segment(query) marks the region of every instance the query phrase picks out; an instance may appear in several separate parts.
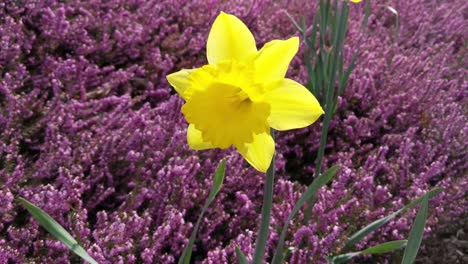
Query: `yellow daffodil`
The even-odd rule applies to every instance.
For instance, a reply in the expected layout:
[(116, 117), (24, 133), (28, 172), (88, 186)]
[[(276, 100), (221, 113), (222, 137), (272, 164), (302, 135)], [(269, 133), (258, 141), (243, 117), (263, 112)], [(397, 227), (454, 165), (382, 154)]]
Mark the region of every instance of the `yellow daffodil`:
[(243, 22), (233, 15), (221, 12), (214, 22), (208, 37), (207, 46), (208, 65), (195, 69), (185, 69), (167, 76), (168, 81), (185, 101), (181, 111), (189, 124), (187, 134), (188, 144), (192, 149), (199, 150), (214, 148), (227, 148), (233, 145), (245, 159), (256, 169), (263, 172), (267, 170), (274, 154), (275, 145), (270, 133), (270, 127), (279, 130), (286, 130), (305, 127), (317, 120), (323, 113), (321, 106), (313, 95), (303, 85), (284, 77), (290, 62), (297, 52), (300, 40), (296, 37), (285, 40), (274, 40), (265, 44), (263, 48), (258, 51), (252, 34)]
[(350, 0), (351, 2), (355, 3), (359, 3), (363, 0)]

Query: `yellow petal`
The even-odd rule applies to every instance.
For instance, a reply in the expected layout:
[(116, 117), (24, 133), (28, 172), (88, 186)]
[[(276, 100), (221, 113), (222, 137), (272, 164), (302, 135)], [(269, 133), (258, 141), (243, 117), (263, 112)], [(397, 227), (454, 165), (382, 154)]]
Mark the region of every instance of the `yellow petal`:
[(302, 85), (290, 79), (285, 79), (271, 89), (265, 96), (265, 101), (270, 104), (270, 115), (268, 119), (268, 122), (271, 127), (278, 130), (285, 130), (305, 127), (316, 121), (324, 112), (316, 98)]
[(253, 142), (244, 144), (236, 147), (240, 154), (257, 170), (262, 172), (266, 172), (272, 160), (275, 149), (275, 144), (268, 130), (267, 131), (259, 134), (255, 134), (253, 138)]
[(190, 148), (194, 149), (195, 150), (201, 150), (213, 148), (213, 147), (210, 143), (203, 140), (202, 133), (201, 131), (197, 130), (193, 124), (189, 124), (189, 126), (187, 130), (187, 140)]
[(359, 3), (363, 0), (350, 0), (351, 2), (355, 3)]
[(183, 69), (183, 70), (173, 73), (167, 76), (166, 77), (168, 81), (171, 85), (181, 97), (185, 99), (184, 94), (185, 91), (190, 84), (189, 81), (189, 75), (194, 71), (191, 69)]
[(263, 48), (259, 52), (255, 60), (255, 83), (261, 83), (275, 81), (284, 78), (290, 63), (292, 59), (298, 51), (299, 43), (299, 37), (294, 37), (287, 40), (274, 40), (265, 44)]
[(255, 55), (257, 51), (254, 37), (245, 24), (235, 16), (221, 12), (215, 20), (210, 31), (207, 42), (207, 57), (209, 64), (214, 65), (222, 61), (229, 60), (243, 61)]

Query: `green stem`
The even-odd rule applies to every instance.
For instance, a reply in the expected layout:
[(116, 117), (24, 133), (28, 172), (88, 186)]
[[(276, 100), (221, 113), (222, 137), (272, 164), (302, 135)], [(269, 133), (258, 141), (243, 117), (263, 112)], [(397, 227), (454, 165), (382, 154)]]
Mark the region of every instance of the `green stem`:
[[(327, 110), (330, 107), (326, 107), (325, 116), (323, 121), (323, 125), (321, 133), (320, 145), (319, 148), (316, 161), (315, 178), (319, 176), (320, 174), (322, 161), (323, 161), (324, 154), (327, 140), (329, 126), (332, 116), (332, 111)], [(306, 208), (304, 212), (304, 224), (307, 224), (311, 216), (312, 211), (314, 202), (312, 198), (308, 203)]]
[[(325, 91), (325, 115), (322, 128), (319, 148), (316, 160), (315, 177), (318, 177), (321, 173), (322, 167), (322, 163), (326, 146), (329, 126), (332, 118), (337, 100), (337, 96), (335, 93), (335, 83), (339, 59), (342, 54), (342, 42), (343, 42), (346, 30), (346, 26), (348, 7), (346, 1), (341, 8), (341, 14), (338, 14), (338, 10), (336, 10), (335, 19), (336, 19), (335, 24), (332, 47), (330, 55), (331, 59), (329, 73), (329, 81), (324, 85)], [(311, 199), (306, 209), (304, 215), (304, 223), (306, 224), (310, 218), (313, 206), (313, 202)]]
[(322, 168), (321, 168), (325, 150), (326, 146), (327, 139), (329, 126), (332, 116), (332, 112), (328, 109), (326, 109), (325, 117), (324, 117), (322, 130), (321, 133), (320, 144), (319, 149), (317, 155), (315, 172), (315, 176), (316, 176), (320, 175), (321, 171)]
[[(254, 264), (262, 264), (269, 232), (271, 213), (273, 193), (273, 189), (275, 169), (275, 156), (274, 154), (271, 163), (266, 173), (266, 182), (264, 188), (264, 195), (262, 208), (260, 229), (258, 235), (256, 243), (253, 261)], [(275, 131), (271, 130), (271, 135), (274, 139), (274, 132)]]

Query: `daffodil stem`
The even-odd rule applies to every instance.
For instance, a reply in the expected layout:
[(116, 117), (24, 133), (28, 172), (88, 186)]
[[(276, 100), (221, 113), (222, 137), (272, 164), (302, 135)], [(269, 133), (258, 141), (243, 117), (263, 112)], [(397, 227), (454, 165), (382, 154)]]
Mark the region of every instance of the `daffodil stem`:
[(327, 139), (329, 126), (331, 120), (332, 114), (329, 114), (329, 112), (326, 112), (323, 122), (322, 132), (321, 133), (320, 144), (316, 161), (315, 176), (316, 176), (320, 175), (322, 167), (322, 163), (326, 146)]
[[(315, 173), (315, 177), (319, 177), (321, 173), (322, 166), (321, 165), (323, 160), (327, 139), (329, 126), (332, 116), (333, 116), (331, 112), (327, 108), (323, 122), (323, 124), (321, 133), (320, 144), (317, 156), (316, 163)], [(314, 202), (311, 199), (307, 205), (307, 206), (304, 212), (304, 224), (307, 224), (311, 216)]]
[[(274, 154), (270, 165), (266, 173), (266, 180), (264, 188), (264, 195), (262, 208), (260, 229), (257, 238), (256, 243), (253, 260), (253, 264), (262, 264), (265, 252), (267, 239), (268, 239), (271, 213), (273, 193), (273, 189), (275, 172), (275, 154)], [(274, 139), (274, 132), (272, 128), (271, 135)]]
[[(330, 65), (325, 67), (330, 70), (329, 71), (322, 86), (324, 90), (325, 100), (325, 114), (321, 133), (320, 144), (317, 154), (315, 172), (315, 177), (319, 177), (322, 169), (322, 163), (325, 152), (329, 127), (332, 118), (334, 113), (340, 91), (340, 87), (338, 87), (338, 91), (335, 92), (335, 82), (338, 74), (338, 81), (340, 81), (342, 70), (341, 66), (339, 65), (340, 57), (343, 61), (343, 56), (342, 52), (343, 48), (343, 43), (346, 31), (346, 25), (348, 17), (348, 3), (344, 1), (341, 7), (340, 14), (338, 14), (338, 4), (335, 0), (335, 16), (330, 19), (335, 19), (334, 24), (336, 25), (332, 29), (332, 47), (330, 53), (323, 56), (331, 58), (326, 63), (330, 63)], [(304, 213), (304, 224), (307, 224), (311, 215), (313, 207), (313, 200), (310, 200)], [(321, 36), (326, 34), (326, 27), (324, 31), (320, 31)]]

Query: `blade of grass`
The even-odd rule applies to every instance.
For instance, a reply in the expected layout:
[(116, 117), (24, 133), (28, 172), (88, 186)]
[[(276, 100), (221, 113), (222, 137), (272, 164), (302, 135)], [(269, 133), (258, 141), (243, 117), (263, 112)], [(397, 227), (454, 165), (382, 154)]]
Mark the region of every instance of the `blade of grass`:
[(392, 241), (380, 244), (366, 249), (361, 251), (342, 254), (338, 255), (339, 256), (328, 257), (326, 258), (330, 263), (337, 264), (343, 263), (347, 261), (356, 256), (364, 254), (383, 254), (388, 253), (392, 251), (400, 249), (406, 246), (406, 245), (408, 241), (406, 240), (395, 240), (397, 241)]
[(424, 229), (427, 217), (428, 211), (428, 198), (426, 195), (423, 199), (414, 223), (409, 235), (408, 244), (405, 250), (402, 262), (402, 264), (413, 264), (416, 257), (420, 247), (424, 233)]
[(235, 249), (236, 250), (236, 254), (238, 259), (238, 263), (241, 264), (248, 264), (248, 263), (247, 259), (243, 253), (239, 248), (237, 245)]
[(51, 234), (62, 243), (66, 246), (73, 252), (84, 260), (92, 264), (98, 264), (78, 243), (64, 228), (49, 215), (41, 209), (25, 199), (20, 196), (17, 200), (24, 206), (32, 216), (35, 219)]
[[(320, 102), (325, 111), (320, 139), (320, 143), (315, 162), (315, 174), (316, 176), (320, 175), (322, 168), (322, 162), (326, 146), (329, 125), (333, 115), (335, 104), (335, 80), (337, 72), (337, 68), (339, 61), (340, 52), (346, 31), (346, 25), (345, 20), (347, 20), (348, 8), (349, 8), (347, 2), (343, 2), (339, 16), (338, 14), (338, 10), (335, 11), (335, 18), (331, 14), (329, 19), (336, 19), (335, 24), (338, 28), (332, 29), (332, 33), (334, 34), (332, 46), (326, 55), (323, 54), (321, 49), (321, 58), (327, 58), (322, 67), (324, 80), (323, 84), (324, 100), (322, 97)], [(310, 202), (305, 211), (304, 223), (309, 221), (312, 209), (312, 201)], [(320, 34), (326, 34), (326, 29), (324, 30), (320, 29)], [(331, 4), (328, 0), (328, 6)]]
[(211, 204), (214, 200), (222, 185), (224, 179), (225, 171), (225, 160), (223, 159), (218, 166), (216, 170), (214, 178), (213, 185), (211, 189), (207, 200), (204, 205), (192, 232), (188, 244), (185, 248), (178, 262), (180, 264), (189, 264), (191, 258), (192, 250), (196, 237), (199, 227), (206, 211)]
[(362, 31), (365, 35), (367, 27), (368, 23), (368, 19), (370, 15), (371, 8), (370, 4), (370, 0), (366, 0), (365, 3), (365, 9), (364, 18), (362, 24)]
[(430, 199), (441, 193), (443, 190), (443, 188), (435, 188), (411, 202), (397, 211), (387, 216), (377, 220), (368, 225), (355, 233), (349, 237), (344, 249), (350, 249), (363, 238), (373, 231), (377, 229), (388, 222), (399, 214), (409, 209), (422, 202), (425, 198)]
[(285, 10), (282, 10), (286, 15), (292, 23), (301, 34), (304, 34), (304, 32), (303, 28), (299, 26), (299, 25), (290, 13)]
[(282, 263), (283, 259), (284, 244), (289, 224), (291, 221), (306, 202), (311, 200), (315, 195), (315, 194), (320, 188), (328, 183), (337, 172), (339, 168), (337, 165), (332, 167), (318, 177), (314, 179), (314, 180), (309, 186), (307, 190), (302, 194), (300, 198), (296, 203), (284, 224), (277, 246), (273, 259), (271, 263), (274, 264), (278, 264)]
[(346, 86), (352, 71), (354, 70), (356, 61), (359, 53), (355, 52), (351, 61), (347, 69), (342, 77), (339, 82), (339, 86), (337, 96), (340, 96), (342, 93), (345, 87)]
[(326, 256), (324, 257), (327, 261), (328, 263), (333, 264), (339, 264), (344, 263), (356, 256), (360, 254), (356, 252), (352, 252), (352, 253), (341, 254), (341, 255), (330, 257)]
[(315, 53), (317, 37), (318, 23), (319, 16), (317, 15), (315, 15), (313, 19), (312, 26), (312, 31), (309, 38), (308, 44), (312, 54), (312, 64), (314, 63), (316, 59), (315, 57), (316, 53)]
[(359, 252), (362, 254), (381, 254), (390, 252), (397, 249), (400, 249), (406, 246), (408, 240), (395, 240), (397, 241), (392, 241), (383, 243), (369, 248)]

